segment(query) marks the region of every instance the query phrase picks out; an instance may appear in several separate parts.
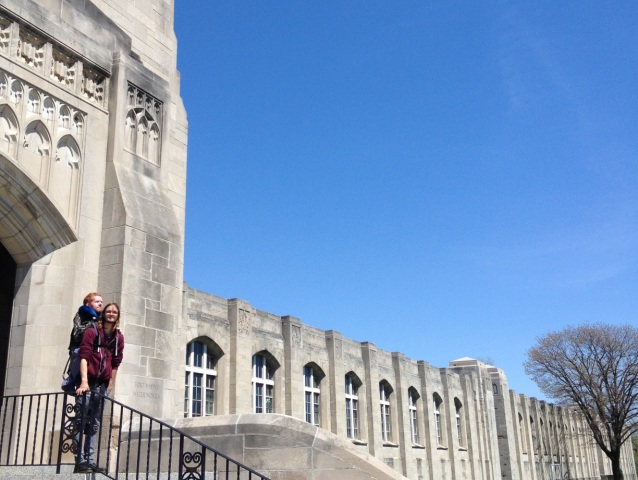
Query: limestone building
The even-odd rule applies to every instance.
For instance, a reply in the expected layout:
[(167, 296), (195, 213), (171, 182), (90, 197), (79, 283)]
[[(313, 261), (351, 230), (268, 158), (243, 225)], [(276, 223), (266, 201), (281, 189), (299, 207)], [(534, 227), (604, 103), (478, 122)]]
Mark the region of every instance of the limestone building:
[[(243, 300), (227, 299), (184, 287), (186, 356), (184, 417), (177, 424), (236, 456), (250, 457), (254, 452), (237, 442), (227, 446), (228, 432), (216, 436), (215, 429), (241, 422), (243, 431), (262, 438), (257, 469), (282, 475), (281, 455), (289, 472), (307, 472), (302, 478), (399, 478), (439, 480), (482, 479), (540, 480), (545, 479), (599, 479), (612, 473), (609, 462), (587, 433), (588, 429), (579, 414), (511, 391), (503, 370), (469, 358), (454, 361), (446, 368), (437, 368), (424, 361), (415, 361), (398, 352), (388, 352), (371, 343), (354, 341), (333, 330), (323, 331), (304, 324), (294, 317), (281, 317), (256, 309)], [(636, 479), (630, 445), (626, 446), (623, 468), (628, 478)], [(265, 439), (269, 433), (278, 437), (274, 447), (268, 446)], [(365, 468), (350, 456), (367, 460)], [(269, 412), (279, 419), (262, 419)]]
[[(246, 301), (225, 299), (191, 289), (183, 282), (183, 269), (187, 125), (176, 67), (176, 41), (173, 29), (174, 0), (2, 0), (0, 7), (0, 272), (0, 386), (5, 395), (57, 391), (66, 358), (70, 321), (87, 291), (96, 290), (121, 305), (126, 348), (115, 391), (118, 400), (153, 416), (168, 419), (272, 478), (355, 479), (374, 478), (516, 480), (563, 478), (596, 479), (609, 472), (609, 464), (587, 436), (581, 420), (573, 413), (510, 391), (503, 371), (470, 359), (459, 359), (444, 369), (341, 336), (338, 332), (317, 330), (292, 317), (281, 317), (255, 309)], [(628, 450), (624, 466), (636, 478)]]

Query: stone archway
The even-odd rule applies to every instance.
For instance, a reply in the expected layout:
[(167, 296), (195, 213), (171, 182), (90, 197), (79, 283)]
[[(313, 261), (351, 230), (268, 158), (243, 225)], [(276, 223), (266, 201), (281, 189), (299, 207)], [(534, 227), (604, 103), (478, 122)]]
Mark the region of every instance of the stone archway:
[(11, 326), (18, 267), (27, 266), (48, 254), (77, 240), (74, 230), (44, 191), (24, 172), (7, 157), (0, 155), (0, 273), (0, 348), (0, 394), (4, 393)]
[(9, 159), (0, 154), (0, 242), (18, 265), (31, 263), (56, 250), (77, 240), (76, 234), (65, 218), (44, 191), (26, 174)]

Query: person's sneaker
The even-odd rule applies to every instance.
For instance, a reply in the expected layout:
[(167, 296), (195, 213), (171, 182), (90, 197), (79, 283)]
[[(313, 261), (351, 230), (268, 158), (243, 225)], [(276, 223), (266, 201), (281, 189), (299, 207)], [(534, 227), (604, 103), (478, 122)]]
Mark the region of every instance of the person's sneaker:
[(104, 468), (102, 468), (93, 463), (89, 464), (89, 466), (93, 473), (106, 474), (106, 469)]
[(93, 473), (94, 470), (89, 465), (87, 462), (81, 462), (77, 464), (76, 463), (73, 473)]

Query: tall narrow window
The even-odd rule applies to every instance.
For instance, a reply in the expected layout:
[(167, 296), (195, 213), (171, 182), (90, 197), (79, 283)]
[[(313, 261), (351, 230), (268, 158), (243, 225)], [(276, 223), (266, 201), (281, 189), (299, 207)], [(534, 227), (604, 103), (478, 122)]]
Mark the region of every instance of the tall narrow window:
[(304, 366), (304, 393), (305, 415), (306, 422), (318, 426), (320, 425), (320, 392), (319, 383), (322, 376), (311, 366)]
[(381, 382), (379, 386), (380, 394), (381, 431), (383, 442), (392, 442), (391, 427), (390, 404), (390, 397), (392, 390), (387, 382)]
[(442, 447), (444, 444), (443, 432), (441, 418), (441, 412), (443, 404), (441, 397), (435, 393), (433, 396), (433, 407), (434, 423), (435, 427), (437, 444)]
[(274, 401), (273, 403), (274, 381), (274, 368), (267, 361), (265, 355), (257, 355), (253, 356), (253, 376), (252, 380), (253, 386), (253, 413), (273, 413)]
[(215, 385), (217, 374), (216, 367), (217, 357), (206, 343), (199, 341), (192, 341), (187, 345), (186, 358), (184, 417), (191, 417), (215, 415)]
[(357, 439), (359, 435), (358, 408), (358, 398), (357, 394), (358, 384), (355, 380), (354, 375), (348, 374), (345, 378), (345, 389), (346, 411), (346, 429), (347, 437), (353, 439)]
[(462, 404), (458, 398), (455, 398), (454, 401), (455, 406), (455, 410), (456, 430), (458, 443), (459, 447), (464, 448), (465, 446), (465, 428), (463, 420), (463, 414), (462, 410), (463, 408)]
[(419, 444), (419, 439), (417, 417), (417, 406), (418, 394), (414, 388), (410, 388), (408, 392), (408, 396), (409, 404), (408, 406), (410, 421), (411, 438), (412, 444), (417, 445)]

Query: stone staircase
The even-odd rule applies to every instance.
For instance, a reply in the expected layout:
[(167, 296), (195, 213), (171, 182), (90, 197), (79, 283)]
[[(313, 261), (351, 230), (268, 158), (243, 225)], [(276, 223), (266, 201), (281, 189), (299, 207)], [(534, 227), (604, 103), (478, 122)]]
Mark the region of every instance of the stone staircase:
[(5, 480), (29, 480), (27, 479), (39, 480), (97, 480), (101, 478), (106, 479), (103, 475), (87, 474), (73, 474), (73, 465), (62, 465), (60, 475), (56, 474), (56, 465), (43, 467), (43, 466), (0, 467), (0, 479)]

